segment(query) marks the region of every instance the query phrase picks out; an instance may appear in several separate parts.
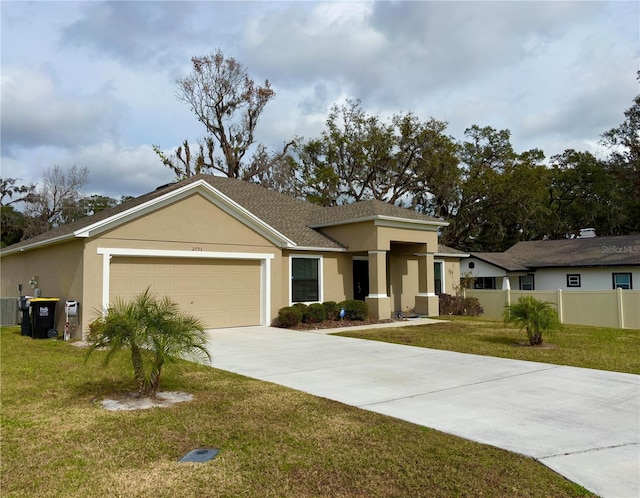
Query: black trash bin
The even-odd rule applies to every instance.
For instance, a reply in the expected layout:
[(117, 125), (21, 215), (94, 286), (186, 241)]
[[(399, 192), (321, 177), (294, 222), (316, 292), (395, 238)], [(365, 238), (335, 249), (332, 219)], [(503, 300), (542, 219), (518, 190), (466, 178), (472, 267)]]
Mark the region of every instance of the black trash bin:
[(26, 336), (32, 336), (30, 314), (29, 298), (22, 296), (18, 298), (18, 309), (21, 313), (21, 335)]
[(58, 334), (55, 328), (55, 308), (60, 298), (33, 298), (30, 300), (31, 314), (31, 320), (32, 336), (34, 339), (45, 338), (55, 338)]

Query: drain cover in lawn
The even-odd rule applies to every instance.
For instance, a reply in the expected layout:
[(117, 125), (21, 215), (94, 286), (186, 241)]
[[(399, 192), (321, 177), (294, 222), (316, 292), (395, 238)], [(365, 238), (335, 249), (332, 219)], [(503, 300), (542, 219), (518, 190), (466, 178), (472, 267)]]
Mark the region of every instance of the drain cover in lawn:
[(210, 448), (208, 449), (196, 449), (191, 451), (182, 457), (178, 462), (191, 462), (202, 463), (213, 459), (219, 452), (219, 450), (214, 448)]

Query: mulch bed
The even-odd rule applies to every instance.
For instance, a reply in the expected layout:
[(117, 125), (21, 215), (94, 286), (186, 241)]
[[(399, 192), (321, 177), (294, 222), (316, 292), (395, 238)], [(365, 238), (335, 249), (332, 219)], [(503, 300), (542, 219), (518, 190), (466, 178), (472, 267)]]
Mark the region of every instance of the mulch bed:
[(387, 320), (374, 321), (370, 320), (359, 321), (355, 320), (343, 320), (345, 319), (337, 321), (329, 320), (317, 323), (300, 323), (294, 327), (290, 327), (291, 330), (302, 330), (300, 331), (311, 330), (326, 329), (359, 326), (383, 323), (391, 323), (394, 321), (389, 319)]

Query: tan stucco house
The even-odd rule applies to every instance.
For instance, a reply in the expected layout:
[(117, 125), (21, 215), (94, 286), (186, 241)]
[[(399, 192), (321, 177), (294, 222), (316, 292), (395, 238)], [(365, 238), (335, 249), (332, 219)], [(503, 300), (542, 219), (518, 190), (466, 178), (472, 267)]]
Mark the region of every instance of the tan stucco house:
[(405, 309), (432, 316), (439, 314), (435, 275), (436, 261), (442, 261), (439, 293), (457, 283), (455, 264), (463, 254), (438, 245), (438, 230), (446, 222), (379, 201), (368, 201), (326, 209), (240, 180), (202, 175), (169, 185), (105, 211), (3, 249), (0, 254), (2, 297), (16, 296), (18, 283), (30, 293), (29, 283), (34, 277), (43, 296), (61, 298), (57, 311), (56, 329), (63, 329), (65, 300), (80, 302), (80, 330), (86, 333), (88, 325), (115, 296), (127, 298), (150, 287), (154, 293), (171, 297), (182, 308), (199, 316), (208, 328), (271, 324), (280, 308), (296, 302), (315, 302), (366, 299), (372, 319), (386, 319)]

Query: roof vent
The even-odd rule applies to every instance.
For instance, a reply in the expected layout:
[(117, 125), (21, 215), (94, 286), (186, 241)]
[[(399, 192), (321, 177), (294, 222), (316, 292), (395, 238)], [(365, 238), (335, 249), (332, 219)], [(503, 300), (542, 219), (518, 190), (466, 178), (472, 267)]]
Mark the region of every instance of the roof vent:
[(580, 229), (580, 234), (579, 232), (578, 238), (592, 238), (596, 237), (595, 229), (593, 228), (582, 228), (584, 229)]

